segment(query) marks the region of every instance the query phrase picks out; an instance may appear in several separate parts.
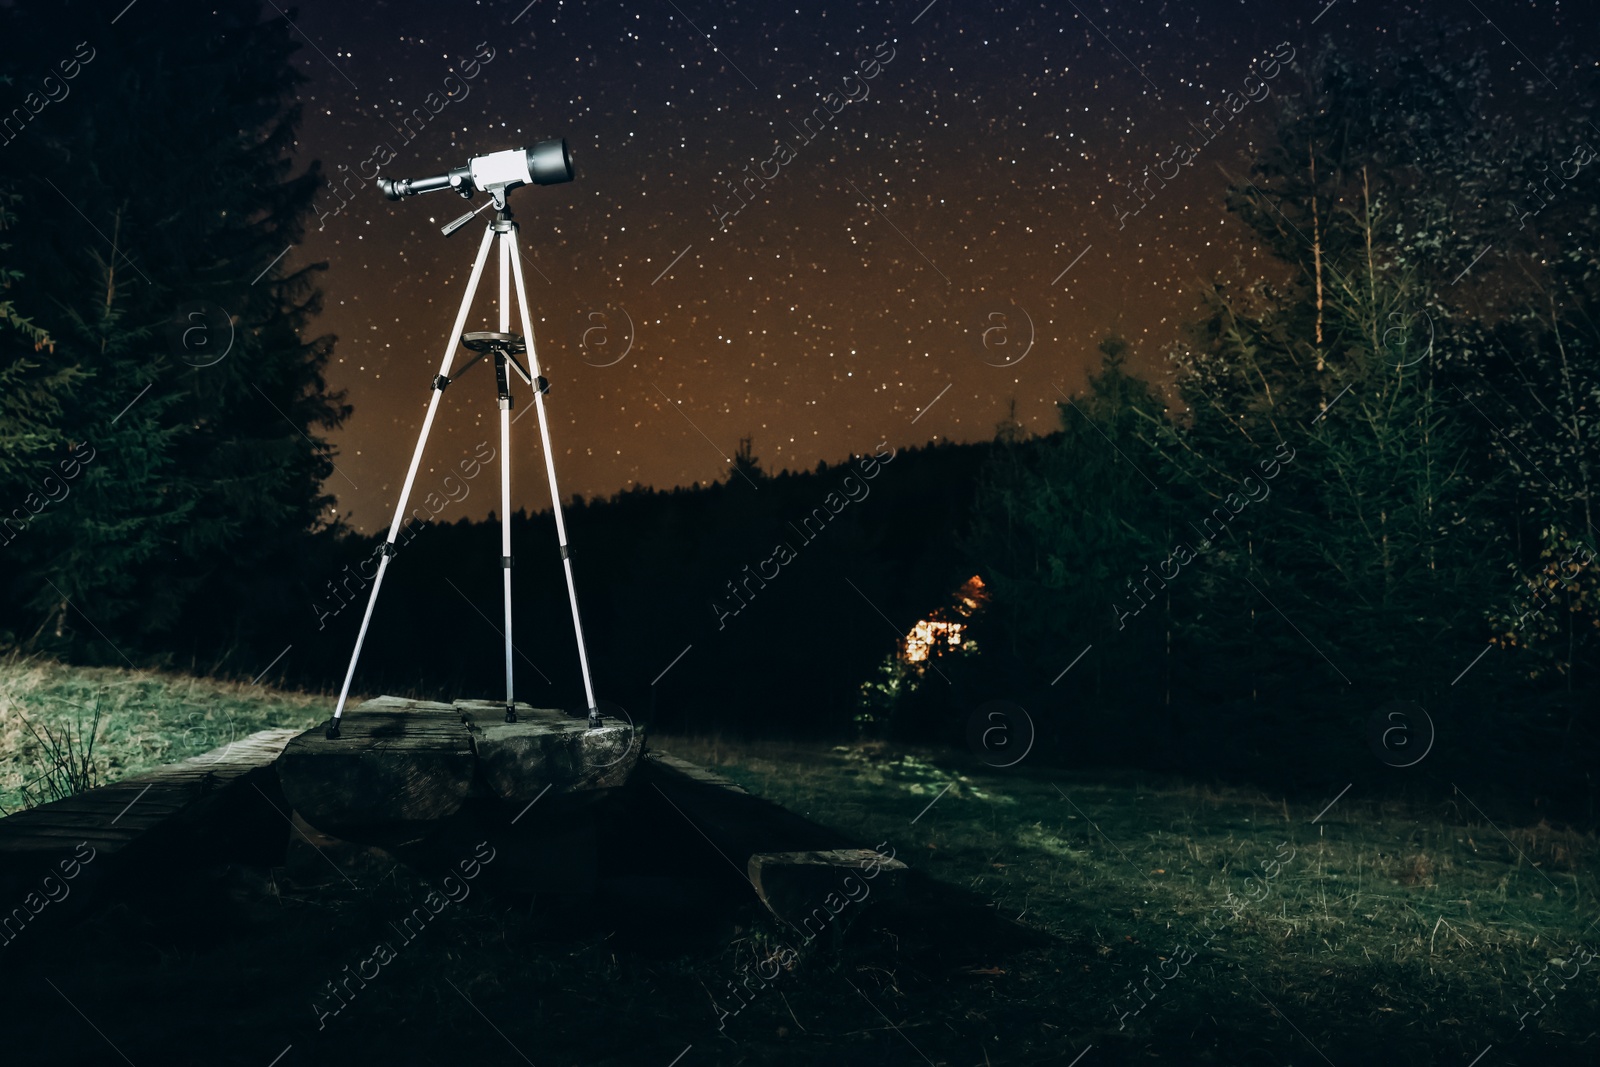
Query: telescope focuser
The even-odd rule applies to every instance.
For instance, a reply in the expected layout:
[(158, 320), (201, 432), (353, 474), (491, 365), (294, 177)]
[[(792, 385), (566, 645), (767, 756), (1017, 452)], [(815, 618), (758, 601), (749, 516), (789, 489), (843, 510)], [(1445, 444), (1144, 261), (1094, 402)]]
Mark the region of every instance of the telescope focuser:
[(475, 191), (489, 192), (497, 208), (504, 209), (506, 192), (523, 185), (552, 185), (573, 181), (574, 171), (569, 148), (565, 139), (551, 139), (525, 149), (512, 149), (471, 158), (465, 166), (454, 168), (443, 174), (420, 178), (377, 178), (377, 185), (387, 199), (394, 200), (445, 189), (454, 189), (464, 198), (470, 198)]

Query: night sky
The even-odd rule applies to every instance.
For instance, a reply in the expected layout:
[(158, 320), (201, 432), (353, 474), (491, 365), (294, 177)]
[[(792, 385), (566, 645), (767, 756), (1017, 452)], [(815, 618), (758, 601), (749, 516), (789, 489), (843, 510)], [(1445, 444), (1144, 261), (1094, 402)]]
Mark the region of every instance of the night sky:
[[(1163, 355), (1213, 277), (1243, 282), (1272, 269), (1223, 207), (1224, 171), (1243, 173), (1282, 91), (1300, 84), (1297, 66), (1324, 39), (1366, 50), (1414, 8), (1369, 2), (1045, 3), (962, 4), (947, 0), (795, 6), (679, 0), (631, 5), (515, 1), (477, 4), (311, 3), (295, 11), (305, 110), (299, 164), (318, 158), (331, 182), (376, 171), (390, 178), (436, 175), (485, 153), (565, 136), (573, 147), (575, 182), (513, 192), (548, 400), (563, 495), (605, 496), (627, 487), (699, 485), (727, 477), (739, 438), (750, 436), (764, 469), (806, 469), (889, 445), (989, 439), (1010, 411), (1033, 433), (1056, 428), (1058, 401), (1081, 388), (1108, 331), (1127, 337), (1135, 370), (1163, 379)], [(338, 509), (368, 533), (388, 524), (483, 225), (477, 220), (447, 239), (438, 228), (470, 207), (449, 191), (392, 203), (356, 176), (345, 199), (324, 188), (309, 234), (287, 265), (327, 260), (320, 328), (340, 337), (328, 377), (356, 409), (336, 443)], [(492, 374), (481, 365), (447, 391), (416, 493), (498, 433)], [(1500, 31), (1561, 32), (1561, 5), (1531, 4), (1482, 24), (1483, 45), (1513, 70), (1528, 63)], [(516, 423), (515, 507), (549, 506), (533, 418)], [(442, 517), (484, 518), (497, 507), (498, 486), (485, 478)], [(496, 326), (492, 257), (467, 329)], [(1149, 166), (1173, 176), (1142, 209), (1129, 187)], [(1203, 127), (1230, 90), (1244, 106)], [(517, 382), (518, 416), (532, 408), (529, 391)], [(729, 186), (753, 174), (746, 203)], [(1171, 160), (1181, 144), (1196, 150), (1185, 166)], [(395, 159), (374, 166), (382, 145)]]

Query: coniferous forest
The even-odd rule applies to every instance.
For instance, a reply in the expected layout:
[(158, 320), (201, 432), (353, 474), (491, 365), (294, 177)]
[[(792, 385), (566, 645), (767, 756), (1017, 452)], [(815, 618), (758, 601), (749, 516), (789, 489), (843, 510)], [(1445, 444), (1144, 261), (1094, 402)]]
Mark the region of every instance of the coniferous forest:
[[(1202, 314), (1163, 339), (1156, 371), (1133, 370), (1124, 338), (1105, 333), (1083, 392), (1058, 399), (1058, 427), (1038, 436), (1002, 419), (979, 444), (888, 445), (806, 470), (768, 471), (752, 438), (717, 484), (574, 499), (570, 519), (597, 669), (611, 699), (644, 722), (752, 735), (960, 740), (972, 711), (989, 699), (1015, 700), (1040, 720), (1040, 756), (1073, 762), (1215, 768), (1302, 780), (1291, 754), (1362, 742), (1363, 723), (1388, 701), (1414, 701), (1455, 723), (1452, 752), (1536, 751), (1581, 767), (1592, 750), (1597, 630), (1592, 493), (1597, 388), (1593, 199), (1580, 192), (1594, 150), (1540, 107), (1538, 86), (1502, 87), (1482, 53), (1441, 58), (1465, 27), (1357, 61), (1331, 45), (1306, 61), (1303, 89), (1286, 96), (1250, 169), (1229, 175), (1227, 208), (1271, 257), (1268, 276), (1210, 285)], [(248, 678), (293, 643), (277, 677), (301, 687), (338, 685), (382, 539), (357, 535), (336, 517), (330, 436), (353, 408), (323, 377), (336, 338), (318, 332), (320, 264), (259, 266), (305, 235), (320, 167), (296, 164), (293, 32), (239, 4), (228, 32), (159, 26), (137, 59), (72, 58), (74, 104), (13, 132), (5, 181), (5, 573), (4, 627), (13, 645), (90, 662), (183, 666)], [(491, 432), (455, 476), (419, 490), (368, 659), (367, 687), (417, 690), (492, 684), (494, 589), (498, 520), (431, 522), (443, 501), (494, 493), (484, 471), (498, 444)], [(535, 690), (559, 706), (581, 704), (575, 681), (543, 668), (574, 658), (550, 512), (516, 515), (517, 542), (540, 548), (516, 573), (519, 627), (538, 654)], [(903, 634), (917, 618), (964, 619), (966, 637), (906, 664)], [(1516, 268), (1460, 271), (1487, 244)], [(1495, 199), (1507, 172), (1530, 176), (1514, 200)], [(100, 242), (68, 239), (92, 206)], [(986, 595), (965, 607), (959, 589), (976, 574)], [(650, 682), (688, 644), (694, 649), (660, 686)], [(1082, 669), (1056, 684), (1057, 672), (1089, 645)], [(1581, 774), (1559, 778), (1585, 797), (1593, 783)], [(1452, 683), (1486, 646), (1467, 686)]]
[[(989, 246), (1002, 290), (1022, 268), (1062, 281), (1019, 374), (939, 393), (936, 377), (882, 425), (860, 418), (799, 448), (746, 398), (681, 401), (657, 385), (716, 346), (694, 331), (639, 345), (668, 369), (628, 386), (664, 413), (621, 436), (555, 420), (558, 466), (584, 450), (724, 457), (709, 477), (637, 479), (562, 494), (588, 654), (602, 709), (810, 815), (813, 806), (860, 831), (857, 779), (948, 757), (968, 771), (1019, 767), (1042, 783), (1165, 782), (1314, 811), (1335, 794), (1400, 805), (1444, 838), (1404, 887), (1446, 877), (1440, 850), (1496, 838), (1482, 822), (1574, 835), (1559, 858), (1530, 844), (1507, 859), (1588, 922), (1600, 752), (1600, 205), (1595, 196), (1600, 68), (1592, 32), (1517, 32), (1544, 8), (1362, 11), (1299, 20), (1261, 89), (1158, 105), (1196, 121), (1130, 161), (1075, 129), (1071, 65), (1092, 56), (1141, 108), (1169, 86), (1158, 14), (1013, 5), (989, 13), (903, 12), (899, 50), (869, 78), (872, 107), (928, 99), (999, 155), (958, 157), (977, 184), (891, 189), (859, 175), (842, 145), (869, 102), (837, 117), (839, 145), (782, 158), (782, 175), (721, 181), (717, 228), (697, 218), (696, 252), (756, 232), (729, 276), (775, 261), (798, 273), (770, 286), (794, 322), (956, 317), (965, 278), (925, 293), (877, 277), (893, 268), (956, 274), (955, 242)], [(388, 516), (419, 428), (437, 342), (424, 330), (408, 407), (363, 412), (375, 341), (335, 334), (328, 293), (422, 306), (353, 258), (365, 221), (323, 239), (336, 167), (307, 148), (335, 120), (327, 89), (381, 100), (395, 85), (336, 81), (367, 39), (302, 31), (317, 16), (243, 0), (134, 6), (24, 0), (0, 7), (0, 645), (17, 677), (28, 667), (189, 677), (295, 695), (299, 730), (331, 714), (390, 534)], [(498, 425), (485, 419), (435, 451), (416, 482), (353, 690), (419, 700), (496, 699), (503, 683)], [(432, 131), (453, 167), (502, 123), (493, 79), (550, 64), (539, 106), (577, 117), (582, 78), (633, 78), (604, 42), (634, 34), (632, 17), (570, 3), (560, 15), (512, 3), (484, 33), (514, 35)], [(586, 700), (549, 496), (519, 499), (510, 521), (518, 700), (582, 716)], [(42, 777), (64, 798), (181, 749), (142, 735), (108, 765), (40, 723), (56, 712), (15, 694), (0, 705), (7, 796), (34, 807)], [(1138, 318), (1138, 296), (1066, 296), (1073, 284), (1134, 286), (1110, 267), (1066, 265), (1085, 243), (1139, 256), (1183, 211), (1210, 215), (1240, 253), (1218, 270), (1171, 266), (1184, 312)], [(1091, 1038), (1112, 1062), (1184, 1057), (1179, 1031), (1222, 1001), (1149, 1025), (1110, 1013), (1072, 1040), (1040, 1028), (1011, 1048), (941, 1046), (928, 1062), (1065, 1063)], [(871, 268), (855, 281), (780, 245), (783, 197), (834, 163), (864, 187), (845, 244)], [(734, 92), (767, 35), (800, 28), (738, 4), (690, 9), (649, 28)], [(1034, 209), (1088, 187), (1079, 170), (1005, 171), (1041, 143), (1118, 180), (1084, 238), (1063, 237), (1035, 271), (1028, 236), (1062, 220)], [(429, 323), (455, 306), (472, 238), (435, 239), (457, 203), (396, 206), (427, 240), (399, 257), (430, 280)], [(603, 227), (519, 214), (537, 244), (535, 303), (558, 308), (565, 278), (551, 262), (641, 227), (619, 206)], [(578, 157), (616, 187), (682, 188), (700, 179), (693, 156), (619, 144)], [(805, 392), (850, 344), (858, 390), (905, 375), (898, 355), (817, 332), (790, 354)], [(1312, 1062), (1310, 1046), (1216, 1019), (1192, 1062)], [(1155, 929), (1110, 937), (1077, 912), (1051, 916), (1056, 966), (1087, 973)], [(930, 980), (928, 996), (986, 1005), (980, 1030), (1067, 1003), (1084, 991), (966, 994)], [(933, 61), (1009, 33), (1020, 51), (970, 95)], [(917, 781), (894, 832), (937, 838), (937, 777)], [(650, 319), (712, 317), (732, 293), (702, 269), (695, 290)], [(551, 340), (552, 410), (600, 391)], [(1058, 866), (1106, 846), (1077, 807), (1044, 819), (1084, 818), (1045, 850)], [(1432, 922), (1391, 937), (1397, 981), (1446, 938)], [(1347, 1057), (1376, 1054), (1356, 1015), (1306, 1024)], [(785, 749), (859, 762), (847, 785), (784, 770)], [(642, 303), (677, 283), (674, 241), (633, 271)], [(386, 471), (381, 506), (348, 491), (358, 443)], [(1473, 1038), (1429, 1029), (1456, 1054), (1512, 1038), (1499, 1015)], [(950, 848), (1005, 876), (978, 821)], [(811, 32), (823, 56), (836, 26), (884, 18), (831, 6)], [(519, 488), (544, 477), (536, 436), (518, 437)], [(959, 952), (963, 982), (1025, 966)], [(364, 131), (412, 153), (384, 174), (434, 172), (437, 155)], [(949, 193), (974, 232), (950, 238), (935, 221)], [(1579, 1058), (1589, 1020), (1536, 1047)], [(967, 360), (983, 325), (971, 315), (942, 358)], [(1310, 1011), (1317, 986), (1284, 978), (1285, 1009)], [(784, 1041), (819, 1038), (769, 996)], [(891, 1030), (861, 1040), (891, 1062), (911, 1053)], [(754, 374), (765, 354), (718, 365), (718, 381)], [(932, 140), (906, 155), (925, 176), (942, 167)], [(1335, 982), (1371, 986), (1353, 947)], [(365, 15), (411, 34), (404, 3)], [(989, 405), (933, 433), (966, 397)], [(1105, 887), (1105, 914), (1142, 913)], [(592, 1062), (554, 1037), (563, 1062)], [(1055, 376), (1019, 385), (1046, 360)]]

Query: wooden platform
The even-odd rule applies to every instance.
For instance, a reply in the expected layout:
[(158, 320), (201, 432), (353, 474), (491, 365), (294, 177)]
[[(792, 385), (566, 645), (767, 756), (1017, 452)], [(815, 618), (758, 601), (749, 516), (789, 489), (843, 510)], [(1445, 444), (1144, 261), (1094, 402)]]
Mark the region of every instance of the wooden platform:
[(320, 726), (291, 740), (276, 763), (286, 801), (310, 824), (326, 832), (354, 840), (388, 838), (423, 829), (456, 813), (470, 796), (484, 796), (522, 805), (545, 795), (599, 794), (623, 786), (638, 760), (640, 747), (631, 725), (608, 720), (598, 728), (558, 710), (517, 705), (518, 723), (505, 723), (503, 702), (463, 700), (448, 704), (384, 696), (350, 707), (341, 722), (341, 737), (329, 740)]
[(251, 785), (265, 786), (270, 799), (278, 794), (269, 767), (298, 731), (291, 729), (266, 730), (168, 767), (0, 818), (0, 888), (13, 880), (31, 878), (34, 871), (74, 852), (81, 843), (92, 848), (96, 863), (137, 846), (155, 848), (180, 841), (192, 843), (203, 824), (222, 825), (229, 820), (217, 817), (238, 804), (268, 812), (268, 805)]
[[(614, 915), (641, 936), (670, 928), (686, 937), (724, 935), (745, 908), (764, 906), (808, 942), (826, 929), (834, 943), (870, 906), (901, 898), (908, 870), (869, 845), (748, 792), (721, 774), (664, 753), (648, 753), (629, 725), (608, 723), (597, 730), (564, 713), (519, 707), (520, 723), (505, 724), (499, 702), (434, 703), (383, 698), (352, 709), (336, 742), (315, 731), (271, 730), (145, 775), (0, 819), (0, 897), (21, 904), (0, 942), (14, 941), (22, 930), (69, 921), (107, 904), (168, 907), (180, 887), (197, 901), (236, 884), (272, 884), (272, 894), (334, 892), (387, 877), (397, 863), (428, 876), (453, 872), (466, 842), (485, 842), (498, 856), (477, 889), (505, 900)], [(61, 879), (70, 880), (70, 895), (49, 904), (44, 899)]]

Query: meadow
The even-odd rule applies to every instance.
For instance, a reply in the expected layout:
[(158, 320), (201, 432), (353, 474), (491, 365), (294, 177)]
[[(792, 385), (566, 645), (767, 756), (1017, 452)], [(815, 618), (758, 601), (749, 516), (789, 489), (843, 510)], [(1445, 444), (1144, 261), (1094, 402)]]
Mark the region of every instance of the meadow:
[[(1127, 771), (1069, 772), (1028, 763), (995, 771), (960, 751), (751, 742), (684, 735), (649, 738), (648, 745), (715, 768), (752, 791), (893, 852), (928, 880), (905, 901), (867, 905), (809, 944), (747, 901), (660, 899), (624, 910), (491, 888), (446, 909), (333, 1016), (326, 985), (392, 932), (429, 883), (402, 865), (376, 866), (312, 884), (281, 868), (179, 870), (6, 947), (0, 958), (0, 1013), (10, 1044), (65, 1062), (116, 1062), (111, 1044), (133, 1062), (228, 1063), (444, 1062), (569, 1064), (1068, 1063), (1349, 1064), (1592, 1063), (1600, 1053), (1594, 833), (1542, 824), (1496, 826), (1460, 793), (1401, 803), (1353, 790), (1308, 806), (1248, 788)], [(17, 804), (45, 754), (19, 716), (59, 732), (102, 713), (92, 764), (102, 783), (208, 749), (262, 726), (310, 725), (325, 715), (328, 698), (172, 674), (80, 669), (13, 657), (0, 670), (7, 806)], [(769, 985), (729, 1016), (729, 983), (788, 944), (801, 948)]]

